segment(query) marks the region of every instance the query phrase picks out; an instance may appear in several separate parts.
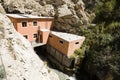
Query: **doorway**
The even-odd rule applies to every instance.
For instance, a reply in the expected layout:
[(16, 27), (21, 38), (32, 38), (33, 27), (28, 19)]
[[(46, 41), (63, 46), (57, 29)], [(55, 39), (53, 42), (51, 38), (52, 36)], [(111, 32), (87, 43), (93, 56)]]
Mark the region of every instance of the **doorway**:
[(43, 41), (42, 35), (40, 33), (40, 43), (44, 42)]

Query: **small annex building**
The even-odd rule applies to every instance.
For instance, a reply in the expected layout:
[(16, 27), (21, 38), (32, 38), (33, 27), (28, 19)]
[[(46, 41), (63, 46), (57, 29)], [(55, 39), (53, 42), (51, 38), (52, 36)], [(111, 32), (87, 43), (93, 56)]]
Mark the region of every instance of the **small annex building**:
[(85, 39), (85, 37), (72, 34), (68, 33), (59, 32), (51, 31), (48, 39), (48, 44), (50, 45), (65, 55), (69, 56), (68, 57), (72, 55), (76, 49), (80, 48), (82, 44)]

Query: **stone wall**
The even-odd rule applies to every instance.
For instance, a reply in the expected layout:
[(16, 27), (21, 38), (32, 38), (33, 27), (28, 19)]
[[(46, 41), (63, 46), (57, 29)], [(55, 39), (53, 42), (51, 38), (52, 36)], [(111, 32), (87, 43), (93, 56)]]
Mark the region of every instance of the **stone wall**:
[[(54, 61), (56, 65), (57, 63), (60, 63), (63, 67), (68, 67), (71, 68), (71, 66), (73, 67), (73, 64), (74, 64), (74, 59), (73, 58), (69, 58), (66, 56), (63, 53), (60, 52), (53, 47), (49, 45), (47, 45), (47, 52), (48, 52), (48, 54), (50, 54), (54, 58), (54, 60), (56, 60)], [(55, 61), (56, 61), (56, 62)]]

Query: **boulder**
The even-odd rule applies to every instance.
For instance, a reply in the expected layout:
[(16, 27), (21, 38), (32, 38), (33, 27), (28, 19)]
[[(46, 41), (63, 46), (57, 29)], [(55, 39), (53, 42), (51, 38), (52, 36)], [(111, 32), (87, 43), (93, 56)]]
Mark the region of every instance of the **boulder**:
[(0, 13), (5, 14), (6, 13), (2, 5), (1, 4), (0, 2)]
[(58, 17), (62, 17), (68, 15), (72, 15), (72, 13), (69, 8), (68, 10), (68, 6), (65, 4), (66, 5), (62, 5), (62, 6), (58, 8), (58, 14), (57, 12)]

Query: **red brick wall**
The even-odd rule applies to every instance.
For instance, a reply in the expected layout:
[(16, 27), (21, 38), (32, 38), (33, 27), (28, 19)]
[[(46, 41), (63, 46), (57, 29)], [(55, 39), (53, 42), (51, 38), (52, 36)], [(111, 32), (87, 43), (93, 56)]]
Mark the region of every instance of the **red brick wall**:
[(39, 22), (40, 29), (41, 28), (49, 29), (50, 30), (52, 26), (52, 21), (54, 20), (50, 19), (40, 19)]
[(50, 31), (41, 31), (42, 33), (43, 40), (43, 44), (46, 44), (47, 43)]
[[(31, 41), (35, 41), (36, 39), (37, 38), (33, 38), (33, 34), (37, 34), (38, 28), (38, 26), (33, 26), (33, 21), (32, 23), (33, 19), (28, 20), (26, 19), (18, 19), (17, 26), (17, 31), (23, 35), (28, 35), (28, 40)], [(22, 27), (22, 21), (26, 21), (27, 23), (27, 27)]]
[[(80, 48), (82, 44), (85, 39), (86, 38), (83, 38), (81, 39), (69, 42), (68, 52), (68, 56), (71, 56), (74, 52), (76, 49)], [(75, 44), (78, 43), (80, 44)]]
[[(48, 44), (49, 44), (53, 47), (55, 48), (62, 53), (68, 56), (71, 56), (74, 52), (76, 49), (80, 48), (80, 47), (82, 44), (85, 38), (77, 40), (71, 41), (69, 42), (62, 39), (54, 35), (50, 34), (52, 37), (50, 38), (49, 36), (49, 39)], [(63, 44), (62, 44), (58, 41), (63, 41)], [(79, 44), (76, 44), (77, 41)]]
[(13, 17), (8, 17), (14, 25), (13, 25), (16, 30), (17, 30), (17, 19), (11, 18)]
[[(33, 38), (33, 34), (37, 34), (38, 32), (39, 27), (42, 29), (42, 28), (50, 29), (51, 27), (53, 19), (22, 19), (22, 18), (21, 19), (14, 19), (14, 18), (9, 17), (12, 22), (15, 22), (15, 26), (14, 26), (15, 28), (18, 32), (21, 33), (22, 35), (28, 35), (28, 40), (32, 42), (32, 41), (35, 41), (36, 40), (36, 38)], [(26, 21), (27, 22), (27, 27), (22, 27), (22, 21)], [(38, 24), (37, 26), (33, 26), (33, 21), (37, 21), (37, 24)], [(45, 41), (42, 42), (46, 43), (46, 40), (47, 38), (46, 38), (48, 36), (42, 38), (45, 38), (45, 39), (42, 40), (45, 40)], [(46, 33), (46, 32), (43, 35), (48, 35), (48, 32)], [(38, 27), (38, 26), (40, 26)]]
[[(64, 40), (54, 35), (51, 34), (49, 35), (53, 37), (49, 37), (48, 44), (49, 44), (55, 48), (59, 51), (66, 55), (67, 55), (68, 47), (68, 42), (67, 42)], [(60, 43), (60, 41), (63, 41), (63, 44)]]

